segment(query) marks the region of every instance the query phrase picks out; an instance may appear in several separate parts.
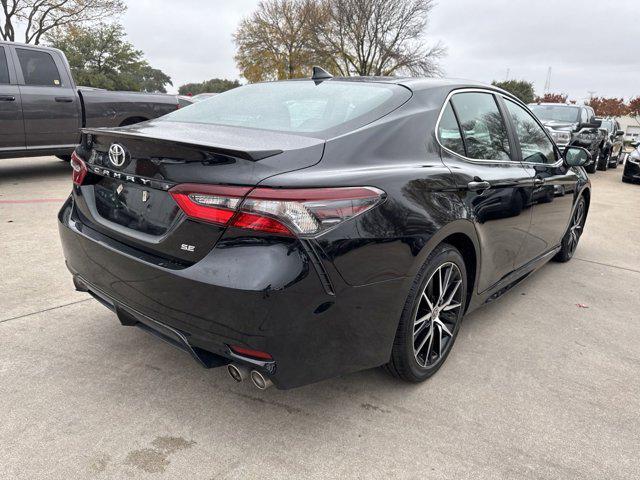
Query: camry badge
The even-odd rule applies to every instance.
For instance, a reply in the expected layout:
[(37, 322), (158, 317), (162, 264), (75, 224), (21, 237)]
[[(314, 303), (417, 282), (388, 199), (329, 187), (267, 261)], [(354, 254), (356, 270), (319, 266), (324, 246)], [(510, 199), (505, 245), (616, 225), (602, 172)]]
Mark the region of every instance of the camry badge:
[(121, 184), (116, 188), (116, 192), (119, 196), (121, 194), (124, 188), (122, 184)]
[(146, 203), (149, 197), (149, 192), (147, 191), (143, 191), (142, 194), (142, 201)]

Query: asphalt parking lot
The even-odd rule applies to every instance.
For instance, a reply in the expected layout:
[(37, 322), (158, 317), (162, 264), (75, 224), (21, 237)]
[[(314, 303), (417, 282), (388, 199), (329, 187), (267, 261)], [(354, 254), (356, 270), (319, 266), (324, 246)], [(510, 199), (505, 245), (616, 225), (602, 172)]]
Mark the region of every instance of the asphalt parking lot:
[(142, 478), (237, 479), (257, 478), (602, 479), (640, 478), (640, 186), (621, 183), (621, 168), (593, 175), (593, 197), (586, 229), (574, 259), (567, 264), (549, 264), (504, 297), (467, 317), (450, 358), (435, 377), (421, 385), (401, 384), (378, 369), (349, 375), (291, 391), (257, 391), (250, 383), (234, 384), (224, 369), (204, 370), (184, 354), (135, 329), (121, 327), (112, 313), (85, 294), (76, 293), (64, 264), (57, 233), (56, 214), (70, 187), (70, 165), (50, 157), (0, 161), (0, 468), (0, 479)]

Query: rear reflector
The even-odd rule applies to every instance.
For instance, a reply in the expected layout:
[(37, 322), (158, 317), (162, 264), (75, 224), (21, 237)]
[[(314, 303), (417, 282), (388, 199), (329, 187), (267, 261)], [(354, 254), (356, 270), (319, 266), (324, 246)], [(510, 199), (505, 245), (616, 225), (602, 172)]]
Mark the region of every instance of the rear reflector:
[(239, 346), (231, 345), (229, 347), (234, 353), (245, 356), (259, 359), (268, 360), (273, 360), (272, 356), (268, 353)]
[(290, 189), (257, 188), (251, 191), (250, 187), (238, 187), (185, 184), (173, 188), (170, 193), (183, 211), (191, 218), (246, 229), (288, 236), (317, 236), (345, 221), (370, 209), (383, 200), (385, 195), (383, 191), (373, 187), (357, 187)]
[(73, 170), (72, 173), (72, 179), (74, 184), (79, 186), (83, 184), (82, 183), (88, 172), (85, 162), (77, 155), (75, 151), (71, 155), (70, 163)]

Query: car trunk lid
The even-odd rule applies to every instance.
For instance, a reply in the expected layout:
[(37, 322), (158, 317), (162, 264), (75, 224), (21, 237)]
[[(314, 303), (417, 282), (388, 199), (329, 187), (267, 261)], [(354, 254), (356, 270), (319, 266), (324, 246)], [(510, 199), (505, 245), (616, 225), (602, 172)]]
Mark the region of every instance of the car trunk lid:
[(83, 143), (78, 152), (86, 162), (89, 175), (81, 187), (75, 190), (76, 203), (86, 225), (122, 242), (153, 254), (189, 263), (196, 262), (211, 250), (224, 231), (224, 227), (187, 219), (168, 191), (175, 186), (181, 184), (230, 185), (252, 187), (271, 176), (311, 166), (319, 162), (323, 154), (324, 140), (315, 137), (227, 126), (190, 124), (162, 121), (153, 121), (128, 127), (115, 129), (83, 129)]

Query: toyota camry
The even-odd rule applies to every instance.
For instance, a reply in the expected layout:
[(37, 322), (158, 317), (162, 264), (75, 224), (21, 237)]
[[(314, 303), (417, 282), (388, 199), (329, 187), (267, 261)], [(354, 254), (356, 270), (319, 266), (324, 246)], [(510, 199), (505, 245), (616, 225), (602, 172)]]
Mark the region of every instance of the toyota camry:
[(122, 128), (86, 129), (72, 159), (73, 191), (59, 213), (59, 229), (67, 265), (78, 290), (87, 292), (115, 313), (122, 325), (136, 326), (189, 353), (204, 367), (226, 366), (235, 381), (250, 380), (259, 388), (293, 388), (345, 373), (381, 366), (404, 381), (422, 382), (438, 370), (451, 352), (465, 314), (499, 297), (550, 259), (565, 262), (572, 258), (584, 227), (590, 203), (590, 183), (582, 167), (589, 159), (589, 152), (576, 146), (560, 151), (542, 125), (517, 98), (492, 86), (439, 79), (395, 78), (333, 78), (321, 69), (314, 69), (314, 78), (245, 85), (154, 120)]

